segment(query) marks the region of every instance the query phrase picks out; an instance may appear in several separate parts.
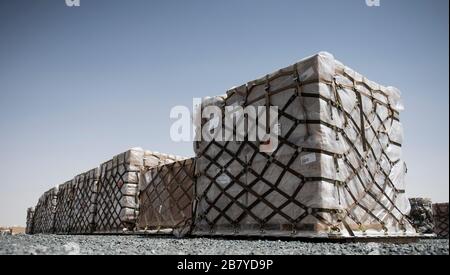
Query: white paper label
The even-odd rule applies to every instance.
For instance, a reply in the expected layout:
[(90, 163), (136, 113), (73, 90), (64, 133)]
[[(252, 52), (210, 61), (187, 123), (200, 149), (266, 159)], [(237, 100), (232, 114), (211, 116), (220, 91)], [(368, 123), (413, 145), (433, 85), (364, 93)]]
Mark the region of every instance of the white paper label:
[(301, 163), (302, 165), (306, 165), (308, 164), (316, 161), (316, 157), (315, 153), (312, 153), (304, 155), (301, 157)]

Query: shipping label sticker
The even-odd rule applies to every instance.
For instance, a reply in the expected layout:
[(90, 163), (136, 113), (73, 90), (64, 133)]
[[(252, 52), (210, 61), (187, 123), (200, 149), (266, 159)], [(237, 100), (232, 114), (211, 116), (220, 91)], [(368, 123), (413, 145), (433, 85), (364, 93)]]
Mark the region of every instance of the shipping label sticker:
[(315, 153), (311, 153), (309, 154), (303, 155), (301, 158), (301, 163), (302, 165), (306, 165), (317, 161), (316, 155)]

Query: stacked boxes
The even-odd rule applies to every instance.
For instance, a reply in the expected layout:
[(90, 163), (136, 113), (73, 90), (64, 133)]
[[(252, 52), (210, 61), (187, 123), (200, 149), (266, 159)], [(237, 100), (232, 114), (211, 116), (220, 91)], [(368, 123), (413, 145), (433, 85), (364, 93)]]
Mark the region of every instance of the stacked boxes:
[(192, 224), (192, 211), (194, 192), (194, 175), (195, 159), (188, 159), (147, 169), (141, 178), (140, 191), (140, 210), (137, 223), (137, 229), (146, 233), (154, 233), (159, 234), (164, 233), (169, 234), (173, 233), (177, 236), (183, 236), (189, 232)]
[[(374, 237), (414, 235), (415, 231), (406, 218), (410, 206), (405, 194), (404, 176), (406, 171), (401, 154), (403, 135), (398, 113), (402, 110), (399, 91), (394, 88), (381, 86), (369, 80), (337, 61), (329, 53), (321, 53), (274, 73), (231, 90), (224, 96), (209, 99), (202, 104), (202, 111), (207, 106), (218, 106), (224, 114), (227, 106), (255, 107), (260, 106), (278, 106), (280, 121), (273, 123), (269, 118), (268, 123), (279, 135), (274, 151), (267, 150), (271, 145), (258, 140), (232, 141), (201, 141), (196, 143), (197, 169), (196, 198), (198, 202), (193, 233), (197, 235), (265, 235), (303, 237)], [(211, 126), (208, 121), (202, 120), (202, 126)]]

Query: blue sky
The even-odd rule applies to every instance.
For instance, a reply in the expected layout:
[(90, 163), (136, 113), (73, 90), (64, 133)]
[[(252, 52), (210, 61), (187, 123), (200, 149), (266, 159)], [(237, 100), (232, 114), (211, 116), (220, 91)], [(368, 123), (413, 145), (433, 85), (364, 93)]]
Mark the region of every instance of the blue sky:
[(221, 94), (229, 88), (273, 71), (319, 51), (329, 51), (342, 62), (381, 84), (396, 86), (402, 91), (406, 109), (402, 116), (405, 132), (404, 156), (409, 168), (407, 193), (411, 196), (425, 196), (437, 201), (448, 201), (449, 193), (449, 17), (447, 0), (381, 0), (381, 7), (367, 7), (364, 0), (226, 0), (168, 0), (160, 1), (138, 0), (81, 0), (81, 7), (67, 8), (64, 0), (0, 0), (0, 176), (0, 225), (24, 224), (26, 208), (35, 204), (41, 193), (106, 160), (115, 154), (135, 146), (157, 151), (189, 156), (193, 155), (191, 143), (174, 143), (170, 141), (170, 109), (176, 105), (191, 105), (192, 98)]

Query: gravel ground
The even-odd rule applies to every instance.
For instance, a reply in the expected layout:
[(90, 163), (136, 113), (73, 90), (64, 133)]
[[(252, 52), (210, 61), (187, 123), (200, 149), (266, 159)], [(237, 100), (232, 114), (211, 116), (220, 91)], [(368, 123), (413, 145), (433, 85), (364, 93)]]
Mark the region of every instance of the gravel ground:
[(18, 235), (14, 236), (0, 236), (0, 254), (124, 254), (146, 254), (151, 255), (168, 254), (175, 255), (198, 254), (202, 255), (229, 254), (251, 255), (282, 254), (292, 255), (317, 254), (424, 254), (449, 254), (449, 240), (421, 240), (415, 243), (403, 244), (375, 243), (314, 243), (301, 241), (261, 240), (233, 240), (202, 238), (178, 239), (166, 237), (120, 236), (68, 236), (46, 235)]

